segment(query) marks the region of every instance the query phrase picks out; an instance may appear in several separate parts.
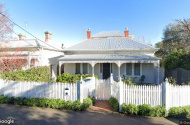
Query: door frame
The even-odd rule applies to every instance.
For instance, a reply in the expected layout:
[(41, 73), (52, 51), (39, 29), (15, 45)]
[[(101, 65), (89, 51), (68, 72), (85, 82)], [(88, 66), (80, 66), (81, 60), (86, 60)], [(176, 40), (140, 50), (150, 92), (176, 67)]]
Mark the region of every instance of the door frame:
[[(111, 73), (113, 73), (113, 63), (109, 63), (110, 64), (110, 75), (111, 75)], [(101, 72), (99, 72), (100, 73), (103, 80), (103, 65), (104, 63), (102, 63), (102, 65), (100, 65), (101, 70), (102, 69), (102, 73)], [(102, 66), (102, 67), (101, 67)]]

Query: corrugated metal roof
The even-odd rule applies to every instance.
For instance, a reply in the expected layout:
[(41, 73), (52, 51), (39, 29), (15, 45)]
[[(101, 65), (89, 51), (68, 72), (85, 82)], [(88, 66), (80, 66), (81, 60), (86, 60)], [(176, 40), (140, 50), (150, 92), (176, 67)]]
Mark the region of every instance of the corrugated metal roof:
[(108, 59), (113, 60), (125, 60), (136, 59), (134, 60), (139, 59), (145, 59), (156, 60), (161, 59), (156, 57), (146, 55), (134, 54), (123, 55), (119, 54), (85, 54), (83, 55), (65, 55), (64, 57), (57, 59), (60, 60), (97, 60), (95, 59), (102, 60), (110, 60)]
[(124, 32), (118, 31), (104, 31), (100, 32), (92, 36), (91, 37), (91, 38), (104, 37), (124, 37), (125, 36)]
[(89, 39), (84, 41), (80, 43), (65, 49), (66, 51), (71, 50), (144, 50), (142, 49), (146, 50), (149, 49), (147, 50), (155, 49), (154, 47), (146, 44), (141, 43), (129, 38), (123, 37), (125, 38), (120, 37), (122, 38), (105, 38), (93, 39)]
[(0, 41), (0, 43), (1, 47), (16, 48), (25, 48), (40, 47), (50, 49), (57, 50), (61, 50), (61, 45), (62, 44), (58, 45), (54, 42), (49, 42), (46, 44), (43, 42), (33, 39), (29, 39), (25, 40), (20, 40), (4, 41)]

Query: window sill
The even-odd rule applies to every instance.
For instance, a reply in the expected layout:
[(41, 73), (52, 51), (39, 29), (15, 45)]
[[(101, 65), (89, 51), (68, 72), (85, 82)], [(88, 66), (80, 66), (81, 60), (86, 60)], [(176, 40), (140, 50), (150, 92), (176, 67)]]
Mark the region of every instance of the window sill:
[(126, 75), (126, 77), (141, 77), (141, 75), (136, 76), (134, 75), (132, 76)]

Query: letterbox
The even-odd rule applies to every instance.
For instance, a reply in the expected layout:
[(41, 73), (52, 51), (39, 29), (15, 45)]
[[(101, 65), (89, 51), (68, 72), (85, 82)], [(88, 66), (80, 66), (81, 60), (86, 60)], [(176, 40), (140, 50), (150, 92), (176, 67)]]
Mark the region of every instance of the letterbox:
[(70, 95), (70, 91), (69, 88), (65, 88), (65, 95)]

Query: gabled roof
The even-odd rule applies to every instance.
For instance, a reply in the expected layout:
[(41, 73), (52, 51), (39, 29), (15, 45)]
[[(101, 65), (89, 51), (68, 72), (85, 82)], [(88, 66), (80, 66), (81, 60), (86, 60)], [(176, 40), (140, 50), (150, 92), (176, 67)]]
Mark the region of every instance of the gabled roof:
[(56, 50), (57, 51), (62, 50), (61, 47), (61, 45), (56, 45), (56, 43), (50, 42), (46, 43), (35, 39), (28, 39), (26, 40), (16, 40), (4, 41), (0, 41), (0, 45), (1, 47), (16, 48), (43, 48), (52, 50)]
[[(158, 50), (152, 46), (142, 43), (136, 41), (132, 39), (124, 37), (120, 37), (118, 38), (102, 38), (92, 39), (88, 39), (80, 43), (65, 49), (64, 51), (86, 51), (84, 50), (92, 51), (101, 50), (99, 51), (110, 50), (127, 50)], [(117, 35), (119, 35), (118, 33)]]

